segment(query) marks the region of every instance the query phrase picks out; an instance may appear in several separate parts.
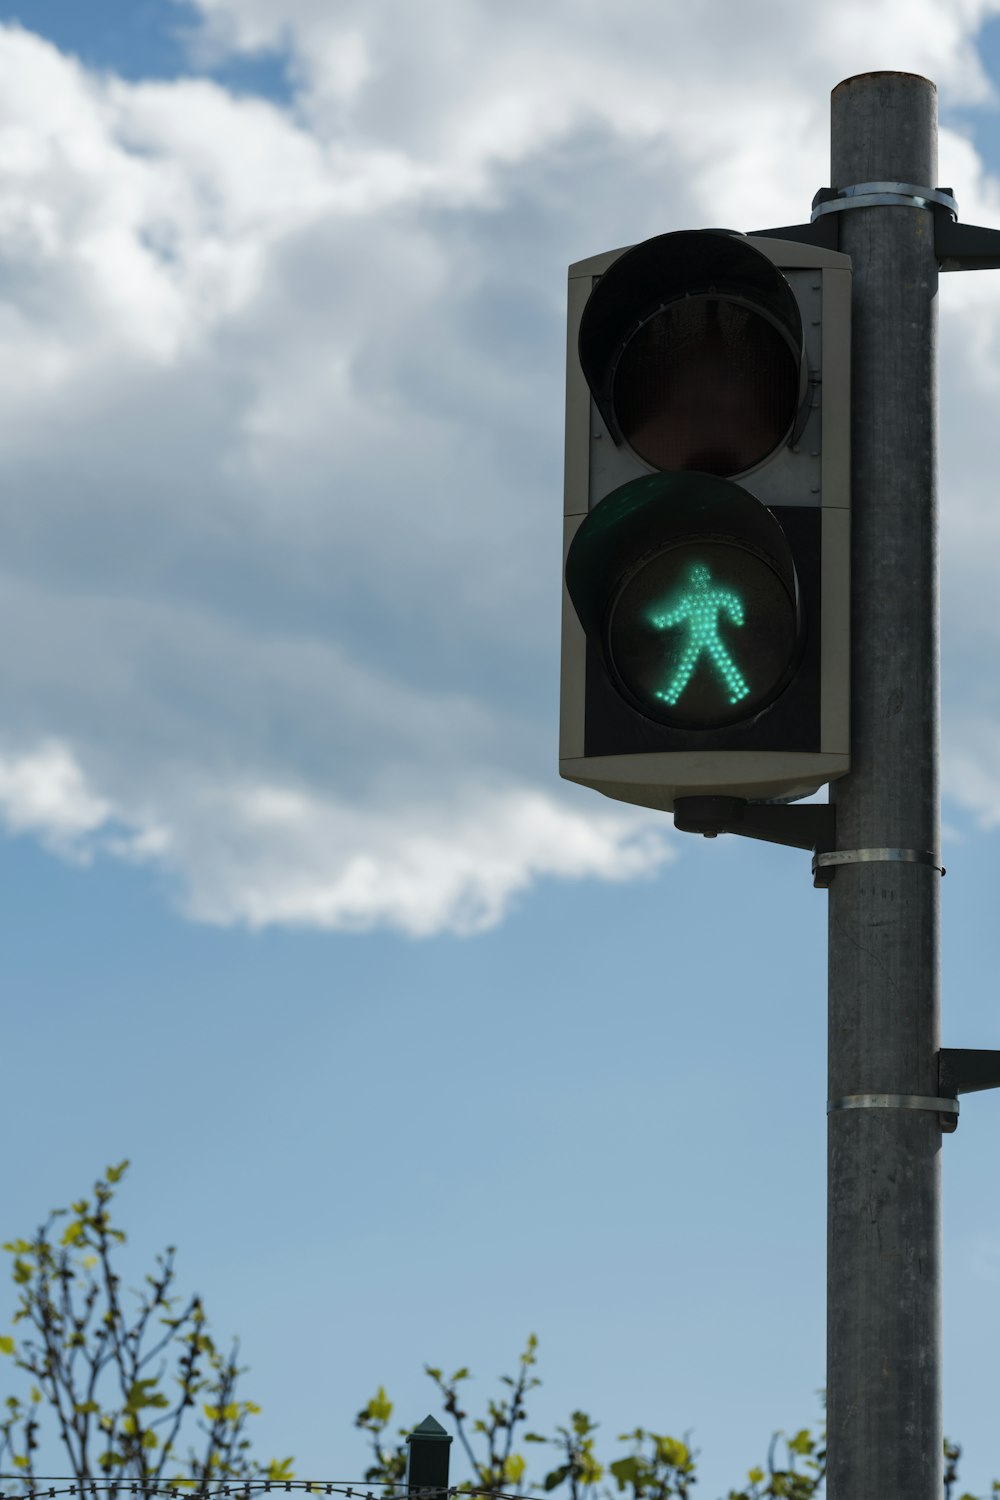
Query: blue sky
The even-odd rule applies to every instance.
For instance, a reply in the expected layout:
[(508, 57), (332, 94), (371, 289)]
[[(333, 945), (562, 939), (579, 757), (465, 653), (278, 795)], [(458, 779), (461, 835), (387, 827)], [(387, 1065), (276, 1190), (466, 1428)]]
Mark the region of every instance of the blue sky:
[[(201, 1289), (218, 1333), (241, 1333), (263, 1453), (295, 1454), (300, 1474), (356, 1476), (366, 1462), (352, 1414), (384, 1382), (408, 1425), (434, 1404), (421, 1364), (471, 1365), (482, 1401), (533, 1330), (541, 1341), (535, 1427), (588, 1408), (608, 1438), (635, 1424), (694, 1436), (707, 1500), (762, 1458), (771, 1430), (814, 1421), (824, 1369), (825, 897), (811, 888), (808, 856), (736, 839), (702, 843), (556, 777), (565, 265), (585, 255), (671, 228), (795, 222), (828, 177), (828, 92), (842, 78), (877, 66), (923, 71), (942, 89), (941, 173), (968, 221), (1000, 224), (1000, 3), (884, 0), (814, 7), (808, 30), (787, 0), (685, 7), (621, 0), (613, 24), (594, 6), (439, 0), (433, 28), (415, 7), (308, 0), (29, 1), (0, 7), (0, 678), (0, 884), (4, 897), (4, 1236), (22, 1232), (125, 1154), (135, 1161), (120, 1195), (136, 1266), (175, 1240), (183, 1284)], [(1000, 277), (945, 277), (941, 297), (945, 1044), (1000, 1048), (994, 980), (1000, 773), (994, 412), (1000, 392)], [(964, 1484), (979, 1494), (1000, 1471), (994, 1350), (1000, 1337), (1000, 1206), (995, 1188), (1000, 1099), (973, 1096), (944, 1146), (946, 1429), (965, 1444)]]

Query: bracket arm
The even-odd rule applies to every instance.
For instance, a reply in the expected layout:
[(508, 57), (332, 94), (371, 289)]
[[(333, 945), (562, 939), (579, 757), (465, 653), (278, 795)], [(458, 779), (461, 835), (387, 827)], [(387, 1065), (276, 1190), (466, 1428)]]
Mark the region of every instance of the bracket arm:
[[(687, 796), (674, 799), (674, 819), (677, 830), (715, 837), (722, 833), (730, 833), (805, 850), (824, 852), (835, 847), (835, 808), (830, 804), (779, 804), (751, 802), (741, 798), (721, 796)], [(828, 886), (834, 872), (832, 867), (817, 868), (814, 877), (814, 886)]]
[(950, 1095), (1000, 1088), (1000, 1051), (988, 1049), (954, 1049), (942, 1048), (938, 1054), (939, 1089)]

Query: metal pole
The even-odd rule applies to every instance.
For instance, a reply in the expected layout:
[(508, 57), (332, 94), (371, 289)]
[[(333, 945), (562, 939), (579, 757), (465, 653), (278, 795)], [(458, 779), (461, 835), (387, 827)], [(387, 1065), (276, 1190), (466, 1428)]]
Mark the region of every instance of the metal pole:
[[(938, 617), (936, 503), (936, 264), (931, 210), (897, 204), (852, 209), (841, 216), (841, 246), (853, 259), (852, 771), (834, 790), (838, 848), (873, 852), (875, 858), (838, 867), (829, 895), (829, 1098), (834, 1103), (873, 1094), (932, 1098), (938, 1094), (936, 1056), (939, 1045), (939, 874), (932, 863), (891, 862), (883, 852), (938, 850)], [(940, 1132), (937, 1115), (928, 1109), (847, 1104), (828, 1114), (828, 1500), (941, 1500), (943, 1486), (940, 1375)], [(873, 73), (847, 79), (832, 95), (832, 185), (875, 183), (936, 187), (936, 89), (929, 80), (903, 73)]]

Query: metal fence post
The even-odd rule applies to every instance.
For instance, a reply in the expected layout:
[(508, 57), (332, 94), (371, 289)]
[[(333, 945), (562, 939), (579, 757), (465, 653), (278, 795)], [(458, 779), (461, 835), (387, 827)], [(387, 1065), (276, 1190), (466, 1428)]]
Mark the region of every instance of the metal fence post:
[(452, 1436), (429, 1414), (407, 1438), (408, 1457), (405, 1483), (409, 1500), (441, 1500), (449, 1488), (449, 1459)]

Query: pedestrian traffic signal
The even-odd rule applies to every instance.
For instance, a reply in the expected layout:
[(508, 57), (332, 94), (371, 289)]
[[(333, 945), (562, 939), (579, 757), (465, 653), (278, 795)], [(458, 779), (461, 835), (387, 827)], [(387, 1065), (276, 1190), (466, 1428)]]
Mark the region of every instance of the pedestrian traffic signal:
[(764, 800), (801, 797), (848, 770), (850, 258), (798, 242), (710, 230), (669, 234), (571, 266), (567, 408), (561, 773), (616, 798), (669, 810), (681, 796), (725, 795)]

